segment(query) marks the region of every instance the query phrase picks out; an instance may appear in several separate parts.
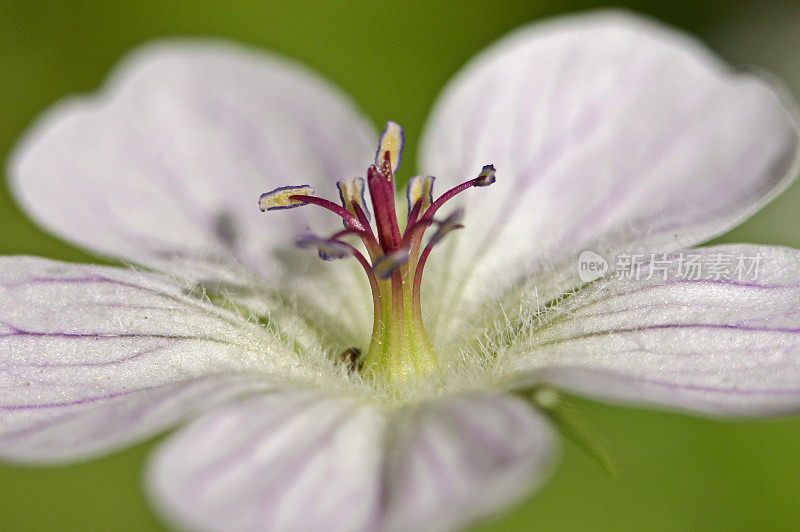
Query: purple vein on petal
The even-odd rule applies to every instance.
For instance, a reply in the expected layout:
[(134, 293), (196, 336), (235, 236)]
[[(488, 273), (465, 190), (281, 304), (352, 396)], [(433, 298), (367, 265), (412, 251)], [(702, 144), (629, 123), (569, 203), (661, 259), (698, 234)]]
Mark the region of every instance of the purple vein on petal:
[(738, 325), (726, 324), (694, 323), (680, 324), (670, 323), (668, 324), (657, 324), (634, 328), (609, 329), (609, 330), (587, 332), (576, 336), (560, 338), (538, 344), (537, 347), (546, 347), (574, 341), (578, 341), (593, 337), (598, 337), (615, 334), (632, 334), (647, 331), (677, 329), (709, 329), (722, 330), (775, 333), (794, 334), (800, 333), (800, 328), (781, 328), (751, 327)]
[[(800, 288), (800, 283), (774, 284), (757, 284), (730, 280), (696, 279), (674, 279), (670, 280), (638, 285), (632, 289), (619, 291), (612, 293), (603, 293), (602, 297), (598, 297), (584, 301), (577, 305), (566, 308), (571, 315), (577, 311), (587, 309), (599, 304), (604, 305), (613, 300), (639, 294), (643, 294), (663, 288), (678, 285), (694, 284), (701, 285), (717, 285), (723, 288), (728, 287), (746, 288), (756, 290), (790, 290)], [(613, 312), (621, 312), (632, 309), (631, 307)], [(581, 314), (580, 317), (591, 317), (595, 314), (585, 315)], [(583, 292), (580, 290), (569, 295), (573, 295)], [(602, 311), (603, 316), (609, 311)], [(564, 315), (560, 313), (554, 318)], [(543, 326), (547, 325), (546, 320)], [(555, 310), (559, 310), (558, 305)]]
[(418, 438), (419, 450), (422, 459), (426, 462), (428, 466), (427, 470), (430, 475), (430, 477), (437, 486), (436, 493), (440, 494), (441, 498), (445, 499), (449, 496), (453, 495), (451, 492), (453, 487), (458, 485), (454, 480), (445, 461), (440, 454), (436, 445), (427, 434), (421, 433)]
[(337, 431), (350, 417), (351, 412), (356, 408), (352, 406), (343, 413), (337, 416), (318, 434), (299, 449), (294, 449), (290, 459), (280, 463), (282, 467), (277, 471), (273, 471), (268, 482), (259, 490), (258, 498), (260, 502), (257, 506), (261, 515), (257, 517), (255, 525), (266, 522), (270, 508), (269, 502), (278, 502), (279, 498), (275, 496), (275, 489), (280, 489), (286, 486), (287, 477), (295, 480), (300, 477), (301, 473), (308, 468), (314, 455), (320, 449), (331, 443), (335, 436)]
[[(800, 395), (800, 388), (785, 388), (781, 389), (769, 388), (756, 389), (758, 388), (741, 389), (728, 387), (691, 384), (684, 384), (661, 381), (655, 379), (642, 376), (623, 374), (611, 370), (589, 369), (591, 373), (603, 375), (620, 380), (630, 382), (635, 382), (652, 385), (673, 390), (682, 390), (712, 393), (726, 395), (734, 394), (751, 396), (764, 395), (791, 396)], [(569, 366), (553, 366), (547, 371), (556, 371), (562, 369), (569, 371), (575, 369)]]
[[(742, 151), (741, 157), (732, 165), (730, 170), (718, 181), (722, 183), (735, 183), (737, 174), (744, 174), (769, 173), (763, 165), (767, 162), (755, 158), (752, 154), (761, 154), (764, 159), (770, 154), (765, 149), (756, 148), (764, 145), (763, 138), (758, 138), (752, 142), (748, 148)], [(707, 203), (700, 211), (702, 216), (707, 220), (727, 216), (742, 209), (741, 202), (734, 206), (726, 203), (714, 204)], [(688, 223), (697, 221), (686, 219), (686, 215), (656, 228), (657, 233), (668, 234), (686, 227)], [(760, 198), (768, 197), (777, 183), (770, 183), (771, 188), (760, 192), (751, 190), (755, 184), (743, 194), (739, 195), (746, 201), (756, 196)], [(728, 197), (724, 194), (708, 194), (704, 196), (709, 202), (718, 197), (722, 202)], [(787, 139), (786, 146), (781, 147), (783, 152), (787, 148), (795, 148), (792, 139)], [(652, 227), (642, 236), (649, 236), (653, 233)]]
[(92, 274), (85, 277), (68, 277), (62, 278), (32, 277), (21, 281), (7, 282), (0, 282), (0, 287), (10, 289), (24, 287), (29, 284), (37, 283), (48, 284), (108, 284), (147, 293), (184, 305), (189, 304), (198, 309), (210, 315), (218, 317), (225, 317), (229, 323), (234, 323), (230, 318), (220, 313), (218, 308), (209, 308), (205, 305), (200, 305), (198, 299), (187, 297), (180, 297), (174, 294), (154, 288), (140, 285), (129, 282), (106, 277), (98, 274)]
[(110, 400), (115, 398), (156, 389), (161, 385), (152, 385), (154, 386), (117, 391), (102, 395), (86, 397), (70, 401), (34, 404), (0, 405), (0, 411), (33, 410), (37, 409), (58, 408), (81, 405)]
[[(5, 441), (17, 439), (21, 437), (47, 429), (80, 417), (86, 414), (86, 411), (82, 409), (75, 409), (21, 429), (0, 434), (0, 440)], [(167, 384), (160, 386), (158, 391), (165, 392), (172, 392), (174, 388), (186, 385), (192, 385), (197, 384), (198, 380), (184, 382)], [(119, 421), (119, 417), (112, 416), (115, 420)], [(117, 402), (115, 406), (119, 406), (123, 403)], [(151, 405), (141, 405), (149, 407)]]
[[(698, 95), (678, 117), (673, 117), (659, 132), (659, 136), (651, 141), (647, 152), (638, 158), (639, 166), (623, 170), (625, 178), (620, 177), (615, 181), (615, 185), (610, 187), (605, 197), (600, 199), (590, 211), (582, 215), (581, 219), (572, 227), (571, 231), (562, 237), (562, 242), (569, 242), (578, 241), (586, 231), (588, 227), (595, 228), (605, 220), (610, 219), (609, 213), (629, 199), (636, 191), (637, 180), (629, 177), (645, 175), (645, 171), (651, 171), (668, 161), (670, 156), (678, 149), (685, 146), (688, 138), (693, 129), (707, 126), (704, 122), (694, 120), (699, 110), (707, 108), (709, 103), (713, 102), (717, 94), (713, 91), (707, 91)], [(642, 185), (647, 183), (642, 180), (637, 183)]]
[[(490, 457), (494, 460), (506, 464), (511, 464), (514, 457), (510, 452), (507, 445), (503, 445), (503, 443), (496, 433), (486, 426), (477, 422), (468, 412), (457, 406), (456, 408), (451, 409), (450, 413), (459, 424), (460, 428), (466, 429), (468, 436), (465, 440), (477, 443), (483, 455), (491, 449)], [(506, 426), (523, 426), (522, 424), (518, 425), (509, 421)], [(502, 409), (504, 413), (507, 413), (506, 409)]]
[[(604, 120), (611, 120), (611, 113), (625, 111), (635, 95), (642, 93), (647, 85), (643, 83), (634, 83), (627, 77), (641, 73), (642, 62), (635, 62), (600, 96), (588, 105), (574, 120), (571, 124), (560, 133), (550, 137), (541, 143), (535, 156), (531, 157), (532, 164), (517, 174), (514, 178), (513, 185), (515, 189), (526, 189), (525, 183), (537, 181), (545, 182), (544, 176), (552, 168), (572, 149), (577, 149), (601, 131)], [(501, 212), (508, 213), (516, 211), (523, 204), (515, 194), (507, 198)], [(502, 222), (508, 216), (503, 216), (494, 220), (492, 229), (488, 232), (483, 244), (489, 244), (492, 236), (500, 233)], [(491, 246), (480, 246), (479, 256), (485, 254)], [(525, 153), (527, 149), (520, 147), (520, 153)]]
[(130, 389), (125, 389), (100, 395), (85, 397), (69, 401), (56, 402), (36, 404), (18, 404), (4, 405), (0, 404), (0, 411), (7, 411), (30, 410), (56, 408), (60, 408), (90, 404), (111, 400), (120, 397), (162, 389), (166, 386), (180, 386), (186, 384), (192, 384), (218, 378), (225, 375), (216, 375), (210, 374), (193, 378), (192, 380), (186, 381), (180, 381), (172, 383), (166, 383)]
[[(580, 310), (590, 309), (594, 303), (602, 303), (611, 299), (606, 299), (568, 309), (565, 313), (561, 313), (556, 316), (544, 320), (537, 330), (545, 330), (555, 323), (560, 318), (568, 317), (574, 319), (587, 320), (595, 318), (606, 318), (612, 316), (617, 316), (632, 312), (639, 312), (645, 310), (664, 310), (672, 308), (682, 309), (690, 305), (696, 310), (729, 310), (731, 306), (717, 303), (689, 303), (685, 301), (677, 302), (660, 302), (634, 305), (623, 308), (593, 312), (576, 312)], [(778, 318), (788, 318), (800, 314), (800, 310), (796, 310), (776, 315), (768, 316), (763, 318), (743, 319), (735, 326), (739, 327), (752, 326), (752, 324), (762, 321), (772, 321)], [(677, 322), (676, 327), (681, 325)]]
[[(211, 399), (219, 399), (222, 390), (227, 396), (231, 397), (240, 392), (239, 388), (232, 386), (234, 382), (228, 382), (223, 379), (210, 379), (206, 376), (182, 382), (160, 386), (158, 392), (162, 392), (166, 399), (173, 398), (177, 388), (177, 393), (194, 392), (194, 396), (187, 394), (190, 398), (194, 397), (195, 409), (196, 410), (208, 405)], [(147, 413), (164, 406), (162, 402), (152, 409), (153, 404), (143, 404), (138, 408), (131, 411), (123, 418), (116, 416), (109, 416), (117, 422), (133, 423), (138, 421)], [(118, 406), (123, 406), (124, 402), (118, 402)], [(109, 436), (101, 433), (97, 436)], [(185, 401), (188, 399), (180, 398)]]
[(82, 367), (100, 367), (119, 364), (140, 358), (148, 355), (152, 355), (161, 352), (172, 343), (163, 343), (153, 347), (137, 351), (121, 358), (101, 361), (97, 362), (34, 362), (26, 363), (4, 362), (0, 365), (0, 373), (3, 367), (48, 369), (53, 368)]
[(237, 346), (238, 344), (217, 338), (205, 336), (193, 335), (158, 334), (148, 333), (122, 333), (100, 332), (77, 332), (55, 331), (36, 331), (26, 330), (6, 322), (0, 322), (0, 326), (10, 329), (11, 332), (4, 333), (0, 333), (0, 338), (6, 338), (16, 336), (49, 337), (66, 338), (89, 338), (102, 340), (105, 339), (120, 339), (125, 338), (144, 339), (149, 338), (171, 340), (195, 340)]
[[(253, 430), (251, 435), (235, 448), (207, 464), (192, 475), (185, 481), (185, 485), (198, 486), (208, 490), (211, 484), (209, 480), (231, 469), (231, 465), (237, 461), (240, 456), (249, 454), (262, 443), (263, 433), (271, 431), (282, 425), (299, 414), (308, 407), (318, 401), (318, 397), (312, 397), (295, 405), (278, 416), (273, 418), (267, 418), (264, 423)], [(211, 433), (215, 432), (211, 427), (204, 427), (204, 431)], [(221, 415), (218, 424), (228, 421)]]

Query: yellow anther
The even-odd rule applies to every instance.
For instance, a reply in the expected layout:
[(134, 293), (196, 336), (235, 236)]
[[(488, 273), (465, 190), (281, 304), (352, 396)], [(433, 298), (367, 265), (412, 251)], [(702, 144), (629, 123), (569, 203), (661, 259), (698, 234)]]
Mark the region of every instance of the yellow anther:
[(435, 178), (431, 176), (414, 176), (409, 181), (407, 191), (408, 209), (410, 213), (416, 203), (421, 200), (421, 206), (419, 212), (421, 214), (425, 212), (432, 202), (432, 194)]
[(307, 203), (301, 200), (293, 199), (292, 196), (300, 195), (313, 196), (314, 192), (310, 186), (305, 185), (301, 186), (290, 186), (280, 187), (261, 195), (259, 201), (259, 206), (262, 212), (267, 211), (293, 208), (307, 205)]
[(364, 214), (370, 219), (370, 213), (365, 201), (365, 182), (363, 178), (358, 177), (348, 181), (341, 181), (337, 182), (340, 197), (343, 207), (349, 212), (355, 216), (357, 215), (354, 205), (358, 205)]
[(403, 130), (397, 123), (389, 121), (380, 137), (378, 149), (376, 156), (375, 163), (378, 168), (381, 168), (386, 158), (388, 152), (392, 173), (396, 172), (400, 164), (401, 157), (404, 141)]

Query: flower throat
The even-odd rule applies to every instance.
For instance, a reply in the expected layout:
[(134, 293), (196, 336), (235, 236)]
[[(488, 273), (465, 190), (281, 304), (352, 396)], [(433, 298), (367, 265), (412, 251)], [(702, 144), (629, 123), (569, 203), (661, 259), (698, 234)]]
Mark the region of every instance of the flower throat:
[[(334, 260), (352, 256), (361, 264), (369, 280), (374, 304), (374, 321), (370, 345), (363, 360), (359, 360), (355, 348), (342, 353), (351, 371), (358, 369), (367, 377), (382, 377), (389, 381), (397, 381), (438, 372), (438, 363), (422, 321), (420, 289), (424, 268), (431, 251), (449, 232), (460, 228), (461, 211), (457, 210), (442, 220), (434, 215), (450, 199), (469, 188), (488, 186), (495, 182), (495, 168), (491, 165), (484, 166), (478, 176), (448, 190), (434, 201), (432, 192), (435, 178), (431, 176), (415, 176), (410, 179), (406, 192), (408, 211), (405, 227), (401, 230), (396, 207), (394, 177), (400, 163), (404, 140), (402, 127), (389, 121), (380, 137), (374, 164), (368, 168), (366, 180), (360, 177), (337, 182), (341, 205), (316, 196), (309, 185), (281, 187), (261, 195), (259, 205), (262, 212), (314, 205), (328, 210), (342, 219), (345, 228), (326, 238), (308, 234), (298, 237), (296, 244), (303, 248), (316, 248), (321, 259)], [(346, 237), (359, 237), (364, 246), (367, 256), (346, 241)], [(423, 247), (423, 236), (430, 227), (435, 231)], [(372, 207), (371, 212), (366, 200), (367, 189)], [(374, 231), (372, 222), (374, 212)]]

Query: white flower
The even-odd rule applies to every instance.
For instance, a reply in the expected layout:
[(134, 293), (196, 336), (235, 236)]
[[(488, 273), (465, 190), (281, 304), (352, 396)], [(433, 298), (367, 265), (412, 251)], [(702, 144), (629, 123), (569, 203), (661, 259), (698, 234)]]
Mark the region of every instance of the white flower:
[[(412, 178), (407, 197), (424, 225), (408, 224), (415, 237), (402, 240), (403, 219), (395, 227), (391, 179), (403, 148), (400, 127), (389, 124), (375, 159), (375, 133), (349, 101), (314, 75), (274, 57), (219, 43), (176, 42), (147, 46), (123, 64), (101, 94), (60, 104), (36, 125), (17, 151), (10, 169), (15, 196), (39, 222), (63, 237), (104, 255), (139, 265), (134, 269), (68, 264), (28, 257), (0, 258), (0, 457), (16, 462), (48, 463), (95, 457), (189, 420), (158, 452), (147, 475), (154, 502), (178, 525), (209, 530), (443, 530), (458, 527), (509, 504), (543, 480), (554, 449), (551, 426), (561, 388), (595, 397), (671, 406), (713, 415), (776, 415), (800, 410), (800, 253), (789, 249), (741, 245), (693, 249), (696, 263), (710, 266), (722, 256), (759, 258), (754, 278), (681, 276), (681, 249), (696, 245), (740, 222), (785, 188), (798, 171), (799, 132), (793, 109), (760, 78), (733, 73), (691, 38), (623, 13), (597, 13), (540, 23), (516, 32), (474, 60), (449, 86), (434, 110), (422, 144), (421, 169), (435, 177), (436, 193), (467, 181), (464, 199), (463, 217), (448, 205), (433, 219), (421, 214), (432, 201), (429, 177)], [(610, 275), (582, 285), (575, 262), (585, 249), (607, 256), (645, 256), (644, 266), (664, 262), (663, 276)], [(263, 215), (255, 204), (260, 195), (263, 210), (315, 202), (341, 212), (350, 230), (327, 238), (342, 226), (327, 211), (312, 206)], [(434, 244), (421, 289), (413, 274), (421, 257), (422, 232), (429, 226)], [(301, 234), (300, 243), (338, 261), (326, 263), (291, 244)], [(368, 242), (362, 263), (352, 259), (355, 235)], [(335, 196), (339, 180), (342, 209), (319, 199)], [(378, 220), (374, 230), (363, 221), (369, 208)], [(377, 297), (373, 306), (366, 276), (373, 277)], [(360, 193), (372, 189), (372, 204)]]

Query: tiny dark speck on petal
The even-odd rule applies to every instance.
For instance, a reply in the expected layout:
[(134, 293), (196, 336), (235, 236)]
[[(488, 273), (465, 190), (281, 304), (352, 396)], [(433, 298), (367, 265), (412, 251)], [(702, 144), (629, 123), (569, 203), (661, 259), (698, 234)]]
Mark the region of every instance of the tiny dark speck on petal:
[(235, 220), (228, 213), (221, 213), (217, 215), (215, 225), (215, 231), (218, 238), (227, 246), (233, 246), (238, 239), (236, 224)]

